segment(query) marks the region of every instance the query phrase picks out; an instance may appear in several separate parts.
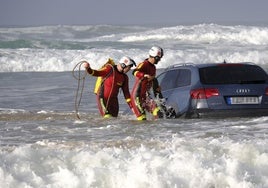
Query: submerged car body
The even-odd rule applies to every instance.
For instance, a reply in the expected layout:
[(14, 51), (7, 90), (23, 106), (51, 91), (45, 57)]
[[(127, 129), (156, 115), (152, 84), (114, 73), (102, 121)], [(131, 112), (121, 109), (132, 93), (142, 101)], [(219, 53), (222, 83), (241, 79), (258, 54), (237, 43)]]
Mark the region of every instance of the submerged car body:
[(194, 117), (231, 117), (236, 116), (240, 117), (255, 116), (268, 116), (268, 75), (261, 67), (255, 64), (243, 62), (245, 63), (222, 63), (174, 65), (169, 67), (162, 72), (157, 78), (162, 90), (162, 94), (166, 100), (166, 105), (171, 106), (176, 111), (176, 117), (184, 116), (189, 118)]

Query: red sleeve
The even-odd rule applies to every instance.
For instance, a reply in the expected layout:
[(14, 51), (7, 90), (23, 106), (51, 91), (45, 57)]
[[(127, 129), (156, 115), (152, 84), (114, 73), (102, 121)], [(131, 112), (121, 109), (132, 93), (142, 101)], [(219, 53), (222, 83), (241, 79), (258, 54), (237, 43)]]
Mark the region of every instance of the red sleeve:
[(125, 75), (124, 85), (123, 83), (122, 87), (123, 93), (127, 103), (131, 109), (132, 107), (131, 98), (129, 90), (129, 79), (127, 75)]
[(112, 71), (113, 68), (110, 64), (108, 67), (108, 65), (98, 70), (90, 69), (92, 68), (87, 69), (87, 72), (93, 76), (100, 77), (98, 76), (104, 77)]
[(129, 79), (127, 75), (125, 75), (124, 84), (122, 86), (123, 93), (125, 98), (126, 99), (130, 98), (129, 85)]

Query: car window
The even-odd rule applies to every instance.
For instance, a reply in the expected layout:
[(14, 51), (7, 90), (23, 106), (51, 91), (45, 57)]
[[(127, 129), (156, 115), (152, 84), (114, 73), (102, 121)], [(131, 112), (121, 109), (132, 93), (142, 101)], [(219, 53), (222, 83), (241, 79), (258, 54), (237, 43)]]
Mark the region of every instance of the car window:
[(191, 71), (187, 69), (181, 69), (179, 72), (175, 85), (175, 87), (179, 87), (186, 86), (191, 84)]
[(267, 79), (268, 79), (266, 72), (261, 68), (259, 66), (251, 65), (236, 64), (232, 65), (233, 64), (227, 64), (229, 65), (224, 65), (209, 67), (201, 68), (199, 69), (200, 79), (201, 83), (206, 84), (233, 84), (260, 83), (267, 83)]
[(168, 71), (162, 74), (160, 78), (160, 75), (158, 79), (162, 90), (163, 91), (174, 88), (175, 84), (175, 82), (177, 78), (179, 71), (177, 70), (171, 70), (169, 71)]
[(191, 81), (191, 74), (190, 70), (184, 69), (177, 69), (175, 70), (171, 70), (161, 74), (161, 75), (158, 76), (158, 80), (161, 86), (162, 91), (169, 90), (167, 89), (172, 89), (178, 87), (187, 86), (185, 85), (190, 85)]

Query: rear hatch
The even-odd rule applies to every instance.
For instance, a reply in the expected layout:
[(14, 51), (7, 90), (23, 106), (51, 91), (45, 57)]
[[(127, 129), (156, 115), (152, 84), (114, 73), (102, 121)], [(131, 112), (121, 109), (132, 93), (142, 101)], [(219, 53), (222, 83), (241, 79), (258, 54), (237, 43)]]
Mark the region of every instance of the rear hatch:
[(219, 65), (200, 68), (199, 70), (200, 80), (204, 87), (205, 95), (208, 93), (206, 97), (207, 103), (207, 107), (210, 109), (241, 109), (268, 108), (268, 77), (266, 72), (260, 67), (255, 65), (249, 64), (219, 64)]

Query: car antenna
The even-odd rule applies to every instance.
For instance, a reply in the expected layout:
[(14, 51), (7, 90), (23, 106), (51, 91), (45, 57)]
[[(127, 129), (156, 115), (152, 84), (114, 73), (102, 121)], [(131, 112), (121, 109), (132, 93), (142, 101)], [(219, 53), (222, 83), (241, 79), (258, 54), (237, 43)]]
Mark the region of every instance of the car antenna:
[(222, 63), (226, 64), (227, 63), (225, 59), (224, 58), (224, 62)]

